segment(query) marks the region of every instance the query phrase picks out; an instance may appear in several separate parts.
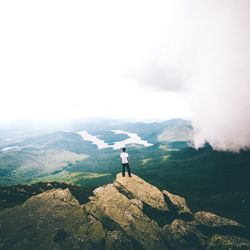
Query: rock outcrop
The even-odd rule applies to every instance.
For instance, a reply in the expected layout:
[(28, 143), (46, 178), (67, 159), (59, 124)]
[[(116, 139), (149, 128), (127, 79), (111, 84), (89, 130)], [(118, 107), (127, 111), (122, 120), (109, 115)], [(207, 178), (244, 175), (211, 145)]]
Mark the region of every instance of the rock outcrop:
[(216, 249), (227, 250), (227, 249), (234, 250), (238, 249), (245, 250), (249, 250), (250, 248), (250, 241), (247, 240), (236, 236), (226, 235), (217, 235), (215, 234), (209, 239), (208, 244), (207, 250), (212, 250)]
[(165, 200), (174, 211), (175, 209), (177, 214), (185, 216), (190, 217), (192, 214), (188, 206), (187, 205), (186, 200), (184, 198), (177, 195), (172, 194), (169, 192), (165, 190), (162, 191), (162, 192), (165, 198)]
[(135, 175), (134, 174), (132, 178), (125, 178), (120, 174), (118, 174), (116, 179), (114, 183), (114, 185), (119, 191), (130, 199), (133, 198), (138, 199), (143, 202), (143, 204), (152, 208), (153, 209), (164, 212), (169, 211), (168, 207), (164, 199), (164, 197), (160, 190), (154, 186), (146, 182), (142, 179)]
[(186, 249), (190, 248), (195, 249), (201, 249), (205, 248), (207, 237), (200, 232), (195, 226), (184, 221), (177, 219), (176, 219), (170, 224), (168, 224), (163, 227), (164, 236), (166, 241), (170, 245), (172, 249)]
[(124, 232), (132, 241), (139, 245), (144, 249), (163, 249), (164, 244), (163, 240), (160, 236), (160, 229), (156, 223), (144, 214), (142, 210), (125, 196), (116, 189), (113, 184), (109, 184), (109, 185), (99, 188), (94, 191), (95, 196), (91, 198), (91, 201), (84, 206), (84, 210), (89, 214), (95, 217), (103, 223), (104, 227), (110, 230), (120, 230)]
[(200, 211), (194, 214), (194, 219), (198, 224), (212, 228), (229, 227), (233, 227), (240, 228), (244, 227), (244, 226), (233, 220), (218, 216), (214, 214), (209, 212)]
[(118, 174), (114, 183), (103, 186), (94, 190), (93, 195), (86, 204), (82, 205), (74, 198), (68, 189), (53, 189), (32, 197), (21, 205), (0, 211), (0, 249), (47, 249), (60, 249), (113, 250), (122, 249), (126, 250), (145, 249), (151, 250), (160, 249), (250, 249), (250, 243), (246, 236), (246, 228), (237, 222), (208, 212), (203, 211), (192, 214), (184, 198), (173, 194), (165, 190), (161, 191), (135, 175), (130, 178)]
[(57, 249), (76, 248), (81, 244), (83, 239), (80, 232), (87, 229), (87, 216), (83, 214), (82, 208), (76, 199), (73, 197), (68, 189), (54, 189), (35, 196), (34, 196), (29, 199), (22, 205), (9, 209), (5, 209), (0, 212), (0, 249)]

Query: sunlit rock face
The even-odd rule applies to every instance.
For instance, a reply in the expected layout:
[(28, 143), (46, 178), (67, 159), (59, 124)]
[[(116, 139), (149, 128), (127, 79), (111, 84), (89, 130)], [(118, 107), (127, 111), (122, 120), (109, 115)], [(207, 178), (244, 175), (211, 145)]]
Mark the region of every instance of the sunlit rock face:
[(21, 205), (0, 211), (0, 249), (86, 249), (94, 250), (98, 249), (109, 250), (124, 249), (128, 250), (143, 249), (151, 250), (158, 249), (250, 249), (248, 230), (242, 225), (230, 219), (221, 217), (212, 213), (201, 211), (193, 214), (184, 198), (166, 191), (161, 191), (137, 176), (127, 177), (118, 174), (115, 182), (95, 189), (88, 202), (82, 205), (78, 202), (68, 189), (53, 189), (32, 197)]
[(164, 197), (160, 190), (154, 186), (146, 182), (142, 179), (134, 174), (132, 178), (125, 178), (121, 175), (123, 174), (118, 174), (116, 180), (115, 179), (114, 185), (118, 190), (129, 198), (135, 198), (141, 200), (144, 204), (149, 206), (153, 209), (155, 209), (161, 211), (169, 211), (169, 209), (164, 199)]

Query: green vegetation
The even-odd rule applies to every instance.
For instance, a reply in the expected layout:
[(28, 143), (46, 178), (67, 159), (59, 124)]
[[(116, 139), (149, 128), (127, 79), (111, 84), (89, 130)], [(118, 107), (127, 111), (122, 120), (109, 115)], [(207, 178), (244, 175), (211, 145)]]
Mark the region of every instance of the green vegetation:
[(0, 156), (0, 162), (1, 186), (20, 184), (29, 182), (29, 180), (38, 177), (45, 176), (51, 174), (56, 171), (61, 170), (71, 164), (75, 164), (79, 161), (85, 160), (89, 156), (82, 154), (77, 154), (73, 152), (65, 150), (51, 149), (46, 148), (40, 149), (35, 149), (27, 148), (25, 149), (16, 151), (12, 151), (8, 153), (2, 153)]
[(112, 180), (111, 174), (83, 172), (71, 172), (64, 170), (58, 173), (38, 178), (33, 179), (30, 183), (31, 184), (39, 182), (50, 182), (54, 181), (59, 182), (63, 182), (74, 185), (78, 185), (87, 187), (92, 186), (96, 186), (107, 181)]

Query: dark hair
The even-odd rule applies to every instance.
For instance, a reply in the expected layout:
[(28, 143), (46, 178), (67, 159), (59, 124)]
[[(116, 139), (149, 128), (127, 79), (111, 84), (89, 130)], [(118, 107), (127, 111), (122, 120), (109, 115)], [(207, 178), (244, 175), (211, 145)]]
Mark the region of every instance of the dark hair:
[(126, 150), (125, 146), (122, 150), (123, 150), (124, 153)]

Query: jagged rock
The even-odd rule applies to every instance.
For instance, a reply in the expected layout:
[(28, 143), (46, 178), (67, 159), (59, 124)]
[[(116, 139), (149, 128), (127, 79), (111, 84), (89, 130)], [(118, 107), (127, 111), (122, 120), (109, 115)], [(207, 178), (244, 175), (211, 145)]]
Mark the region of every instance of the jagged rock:
[(203, 249), (206, 243), (206, 236), (203, 235), (195, 226), (191, 225), (188, 224), (188, 223), (178, 219), (176, 219), (170, 224), (172, 225), (165, 225), (163, 229), (163, 233), (165, 241), (169, 243), (167, 244), (173, 249)]
[(68, 188), (66, 189), (53, 189), (43, 193), (33, 196), (24, 203), (24, 206), (31, 208), (35, 205), (37, 206), (39, 205), (43, 205), (41, 204), (46, 203), (49, 201), (51, 201), (50, 206), (52, 207), (56, 205), (57, 204), (61, 206), (64, 204), (65, 205), (75, 206), (79, 206), (79, 203), (75, 198), (70, 192)]
[(195, 225), (200, 228), (200, 229), (204, 234), (211, 235), (215, 233), (220, 234), (229, 234), (241, 236), (243, 233), (244, 235), (245, 226), (242, 225), (235, 221), (234, 220), (222, 217), (210, 212), (200, 211), (194, 214), (194, 221), (191, 222), (191, 224)]
[[(110, 250), (121, 249), (131, 250), (144, 249), (163, 249), (205, 249), (206, 245), (210, 249), (249, 249), (249, 241), (236, 236), (249, 236), (245, 228), (235, 221), (218, 216), (208, 212), (197, 212), (192, 221), (186, 221), (180, 220), (182, 214), (190, 213), (183, 198), (164, 191), (170, 205), (166, 204), (162, 193), (155, 187), (147, 183), (135, 175), (131, 178), (118, 176), (114, 183), (95, 189), (94, 193), (89, 202), (81, 206), (68, 189), (53, 189), (32, 197), (21, 205), (0, 211), (0, 249), (20, 249), (24, 250), (33, 249), (54, 249)], [(236, 230), (231, 229), (240, 229), (245, 230), (242, 235)], [(163, 222), (168, 216), (172, 218), (167, 223)]]
[(207, 250), (216, 250), (214, 249), (227, 250), (249, 250), (250, 248), (250, 241), (247, 240), (236, 236), (226, 235), (219, 235), (215, 234), (208, 242), (208, 245)]
[(164, 199), (164, 197), (160, 190), (154, 186), (144, 181), (144, 180), (137, 176), (133, 174), (131, 178), (127, 177), (123, 177), (121, 173), (117, 174), (116, 179), (114, 183), (114, 185), (118, 190), (129, 198), (133, 198), (138, 199), (147, 205), (154, 209), (162, 211), (169, 211), (168, 207)]
[(152, 219), (158, 223), (158, 225), (163, 226), (172, 220), (172, 215), (164, 199), (163, 195), (159, 189), (146, 182), (139, 177), (133, 174), (131, 178), (127, 177), (123, 177), (121, 174), (117, 174), (116, 180), (113, 185), (117, 188), (119, 192), (123, 194), (129, 199), (136, 199), (142, 202), (143, 206), (140, 206), (145, 214)]
[(90, 202), (84, 205), (85, 211), (100, 220), (104, 226), (109, 230), (122, 230), (133, 242), (133, 247), (140, 247), (144, 249), (167, 249), (160, 233), (160, 229), (156, 223), (146, 216), (138, 206), (133, 204), (127, 197), (122, 194), (111, 184), (99, 188), (94, 191), (95, 195)]
[(210, 212), (200, 211), (194, 214), (194, 219), (198, 224), (213, 228), (228, 227), (233, 227), (240, 228), (244, 227), (244, 226), (233, 220), (219, 216)]
[[(73, 197), (68, 189), (54, 189), (32, 197), (29, 199), (22, 205), (12, 208), (0, 211), (0, 249), (39, 249), (52, 249), (84, 249), (85, 242), (90, 242), (90, 240), (87, 236), (89, 225), (87, 218), (77, 200)], [(87, 248), (91, 250), (96, 248)]]
[(169, 208), (173, 208), (176, 212), (177, 214), (182, 215), (187, 215), (191, 217), (192, 214), (188, 206), (187, 205), (185, 198), (182, 197), (177, 195), (174, 195), (169, 192), (165, 190), (162, 191), (162, 192), (164, 196), (165, 200), (169, 207)]
[(134, 248), (132, 242), (120, 231), (116, 230), (114, 231), (109, 231), (107, 232), (106, 241), (105, 250), (133, 250)]

